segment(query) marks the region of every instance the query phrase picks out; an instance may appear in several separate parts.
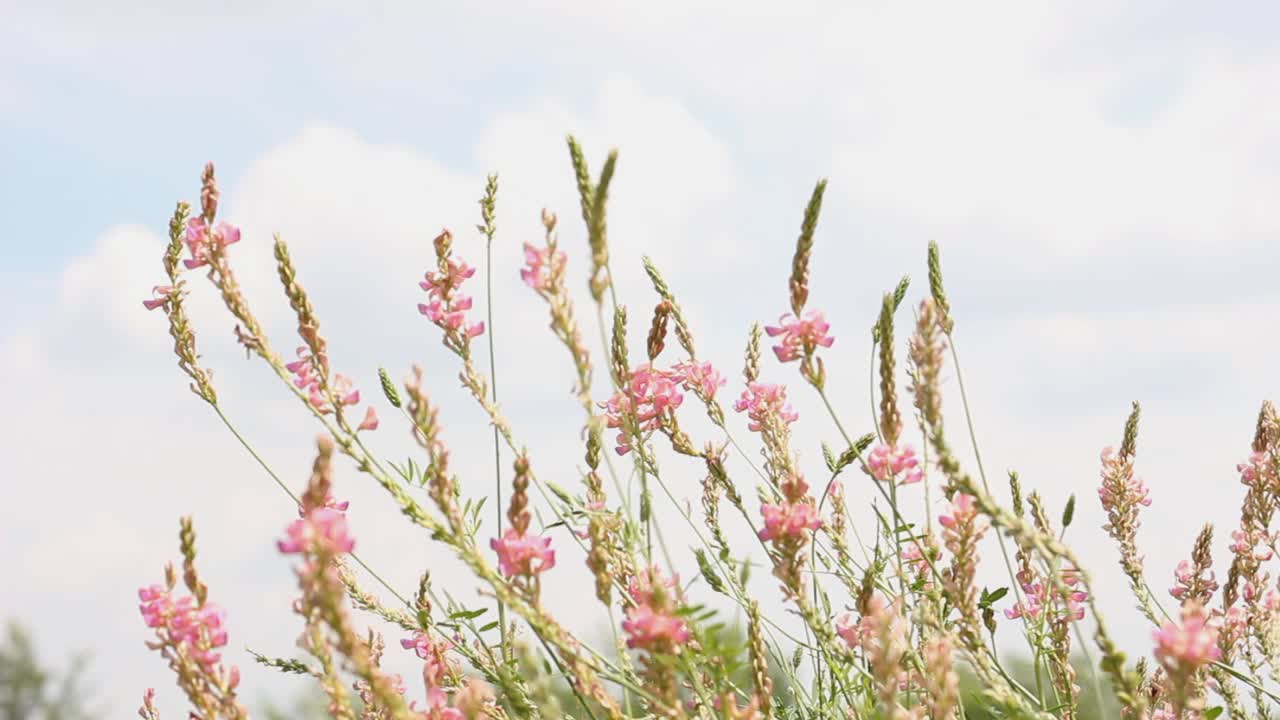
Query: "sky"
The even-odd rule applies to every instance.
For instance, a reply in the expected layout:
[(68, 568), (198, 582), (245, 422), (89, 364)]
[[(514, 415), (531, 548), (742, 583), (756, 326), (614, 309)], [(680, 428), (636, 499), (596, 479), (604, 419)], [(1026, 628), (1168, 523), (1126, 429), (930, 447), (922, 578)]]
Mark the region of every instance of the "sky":
[[(1153, 496), (1140, 535), (1153, 587), (1164, 587), (1205, 521), (1218, 525), (1214, 550), (1222, 560), (1243, 492), (1233, 467), (1246, 456), (1260, 402), (1280, 397), (1274, 317), (1280, 305), (1280, 125), (1280, 11), (1273, 2), (1233, 2), (1229, 11), (1192, 2), (734, 3), (352, 3), (93, 3), (0, 1), (7, 20), (0, 34), (0, 377), (8, 378), (0, 424), (0, 557), (6, 567), (0, 614), (28, 623), (49, 659), (88, 649), (97, 696), (113, 714), (132, 711), (145, 687), (159, 687), (163, 710), (179, 712), (179, 699), (162, 662), (147, 651), (134, 593), (176, 556), (177, 517), (194, 514), (203, 572), (231, 622), (229, 657), (243, 667), (248, 699), (285, 698), (301, 687), (253, 667), (243, 648), (294, 655), (290, 563), (273, 549), (293, 510), (187, 385), (174, 363), (162, 317), (140, 306), (161, 275), (165, 227), (177, 199), (197, 200), (201, 166), (215, 161), (224, 195), (220, 214), (245, 230), (233, 256), (247, 293), (278, 347), (290, 348), (291, 318), (269, 260), (272, 232), (287, 239), (340, 367), (377, 403), (377, 367), (402, 378), (414, 362), (424, 365), (466, 493), (491, 494), (491, 441), (484, 418), (456, 384), (456, 366), (416, 307), (434, 236), (446, 226), (473, 265), (484, 259), (477, 204), (488, 172), (500, 174), (493, 291), (500, 399), (541, 475), (573, 484), (581, 456), (571, 375), (539, 303), (519, 281), (522, 242), (541, 240), (540, 209), (557, 211), (583, 320), (588, 321), (585, 241), (563, 136), (579, 136), (593, 168), (619, 149), (609, 228), (620, 294), (639, 319), (656, 303), (639, 263), (652, 256), (686, 307), (702, 354), (723, 369), (735, 397), (747, 329), (787, 310), (786, 277), (803, 206), (817, 178), (830, 181), (816, 242), (810, 305), (825, 310), (837, 341), (827, 355), (831, 394), (846, 424), (869, 431), (869, 333), (882, 293), (910, 274), (912, 305), (922, 297), (927, 242), (940, 243), (978, 444), (995, 481), (1012, 468), (1055, 509), (1077, 493), (1077, 518), (1068, 536), (1094, 569), (1110, 620), (1126, 646), (1144, 652), (1150, 633), (1129, 605), (1096, 498), (1099, 450), (1117, 442), (1131, 401), (1144, 404), (1137, 466)], [(191, 276), (198, 343), (230, 418), (287, 482), (305, 484), (317, 432), (261, 363), (246, 361), (208, 284)], [(391, 503), (351, 467), (338, 468), (362, 554), (403, 589), (427, 566), (460, 596), (475, 589), (440, 547), (394, 522)], [(806, 467), (820, 468), (819, 441), (836, 442), (836, 429), (792, 366), (766, 363), (766, 378), (787, 383), (801, 417), (797, 448)], [(546, 600), (590, 634), (604, 627), (572, 590), (587, 574), (568, 546)], [(388, 420), (376, 433), (375, 448), (394, 459), (413, 452), (406, 428)], [(669, 459), (675, 496), (697, 498), (698, 468)], [(866, 523), (871, 490), (853, 478), (849, 492)], [(948, 368), (947, 408), (960, 423), (955, 368)], [(673, 527), (676, 548), (691, 539)]]

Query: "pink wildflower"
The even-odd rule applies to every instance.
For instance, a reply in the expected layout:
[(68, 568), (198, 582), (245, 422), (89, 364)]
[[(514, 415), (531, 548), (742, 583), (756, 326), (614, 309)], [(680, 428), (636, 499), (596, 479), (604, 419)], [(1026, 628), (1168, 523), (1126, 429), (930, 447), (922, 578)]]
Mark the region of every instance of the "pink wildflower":
[(515, 528), (508, 528), (502, 537), (491, 539), (490, 546), (498, 555), (501, 572), (508, 576), (518, 575), (525, 576), (537, 575), (554, 567), (556, 560), (556, 552), (550, 548), (551, 538), (527, 533), (521, 533)]
[[(348, 509), (350, 505), (349, 501), (338, 501), (330, 495), (326, 495), (322, 507), (341, 513), (345, 513)], [(299, 518), (305, 518), (307, 514), (306, 508), (299, 506)]]
[(1184, 675), (1220, 658), (1222, 653), (1218, 645), (1218, 629), (1211, 623), (1207, 614), (1198, 604), (1193, 603), (1183, 608), (1181, 623), (1170, 621), (1152, 633), (1155, 644), (1155, 657), (1170, 675)]
[(920, 482), (923, 478), (923, 470), (920, 466), (914, 448), (909, 445), (900, 446), (881, 443), (874, 447), (867, 457), (867, 468), (874, 479), (884, 482), (896, 481), (899, 486)]
[(760, 540), (803, 539), (805, 530), (816, 530), (822, 527), (822, 521), (812, 503), (806, 501), (793, 503), (785, 500), (777, 504), (763, 504), (761, 508), (766, 526), (759, 531)]
[(195, 217), (188, 220), (184, 241), (191, 255), (190, 259), (184, 260), (184, 264), (187, 269), (193, 269), (206, 265), (211, 259), (214, 250), (223, 248), (240, 241), (240, 229), (225, 222), (216, 223), (211, 234), (203, 218)]
[(779, 326), (766, 326), (765, 331), (771, 337), (783, 336), (779, 344), (772, 348), (780, 361), (785, 363), (805, 357), (811, 353), (818, 347), (831, 347), (834, 338), (826, 334), (830, 326), (825, 320), (822, 312), (815, 310), (809, 310), (802, 319), (790, 314), (780, 317)]
[(143, 703), (136, 714), (144, 720), (158, 720), (159, 714), (154, 704), (156, 692), (154, 688), (149, 688), (144, 692), (143, 699)]
[(675, 651), (689, 639), (690, 633), (686, 621), (673, 615), (658, 612), (650, 605), (637, 605), (628, 609), (622, 626), (628, 637), (627, 644), (629, 648), (653, 649), (657, 646), (671, 647)]
[(475, 269), (460, 260), (449, 259), (444, 263), (446, 271), (428, 271), (425, 276), (425, 280), (419, 283), (421, 288), (429, 294), (429, 302), (417, 305), (420, 313), (426, 316), (435, 324), (448, 332), (456, 332), (468, 339), (484, 333), (484, 322), (471, 324), (466, 321), (466, 312), (472, 308), (472, 299), (459, 291), (463, 282), (474, 275)]
[(352, 405), (360, 403), (360, 393), (349, 378), (339, 373), (335, 375), (333, 386), (333, 393), (342, 405)]
[(631, 450), (631, 444), (624, 427), (624, 420), (633, 413), (640, 432), (650, 431), (661, 427), (663, 413), (672, 412), (682, 404), (683, 398), (678, 385), (680, 378), (673, 372), (656, 369), (647, 363), (634, 369), (625, 388), (600, 405), (605, 411), (607, 428), (624, 430), (617, 435), (617, 453), (622, 456)]
[(1235, 554), (1256, 562), (1264, 562), (1272, 558), (1273, 553), (1266, 544), (1269, 538), (1263, 533), (1255, 533), (1241, 529), (1238, 529), (1232, 532), (1232, 543), (1229, 547)]
[(423, 677), (427, 698), (425, 717), (431, 720), (464, 720), (464, 714), (459, 710), (451, 706), (444, 687), (451, 671), (447, 653), (453, 646), (448, 640), (433, 640), (423, 632), (416, 632), (412, 638), (400, 640), (401, 646), (406, 649), (413, 649), (418, 656), (424, 660)]
[[(928, 590), (934, 588), (930, 566), (931, 557), (926, 557), (926, 549), (920, 540), (913, 540), (903, 545), (900, 557), (906, 568), (914, 573), (917, 579), (923, 581), (923, 589)], [(932, 537), (925, 537), (923, 541), (932, 545)]]
[(979, 518), (975, 500), (972, 496), (962, 493), (957, 493), (953, 498), (949, 510), (949, 514), (940, 515), (938, 520), (941, 525), (949, 530), (955, 530)]
[(354, 540), (348, 533), (346, 517), (341, 511), (327, 507), (319, 507), (308, 512), (305, 517), (290, 524), (287, 530), (287, 538), (276, 543), (279, 551), (286, 554), (303, 553), (330, 554), (350, 553), (354, 547)]
[(655, 567), (632, 578), (628, 586), (628, 592), (633, 604), (626, 612), (626, 618), (621, 625), (628, 636), (627, 647), (646, 649), (652, 652), (678, 653), (682, 645), (687, 642), (691, 635), (688, 625), (676, 612), (679, 605), (678, 579), (674, 577), (668, 579)]
[[(294, 386), (307, 393), (309, 404), (322, 414), (332, 413), (334, 408), (325, 391), (323, 379), (316, 369), (317, 363), (306, 346), (299, 346), (296, 352), (298, 359), (285, 365), (286, 369), (294, 375)], [(350, 406), (360, 403), (360, 393), (349, 378), (338, 372), (334, 377), (329, 389), (340, 406)]]
[(529, 243), (525, 243), (524, 248), (526, 267), (522, 268), (520, 272), (522, 280), (530, 287), (539, 292), (545, 292), (551, 290), (551, 277), (562, 273), (567, 261), (565, 253), (557, 250), (553, 253), (550, 247), (539, 248)]
[(1177, 584), (1169, 590), (1171, 596), (1182, 601), (1190, 592), (1196, 595), (1210, 595), (1218, 589), (1219, 585), (1216, 580), (1213, 570), (1207, 568), (1202, 576), (1197, 568), (1190, 560), (1182, 559), (1175, 570), (1175, 579)]
[(710, 399), (714, 397), (720, 387), (725, 385), (726, 381), (710, 362), (687, 361), (678, 363), (673, 367), (673, 372), (685, 390), (693, 392), (703, 399)]
[(379, 425), (379, 420), (374, 406), (368, 406), (366, 412), (365, 417), (356, 429), (364, 431), (372, 431), (377, 429)]
[(1257, 480), (1265, 471), (1265, 453), (1259, 452), (1253, 452), (1245, 463), (1237, 464), (1237, 470), (1240, 474), (1241, 478), (1241, 483), (1247, 485), (1253, 485)]
[(749, 420), (749, 430), (759, 432), (770, 417), (775, 417), (788, 424), (795, 422), (799, 415), (787, 403), (785, 385), (750, 382), (734, 406), (735, 411), (740, 412), (747, 411)]
[(224, 627), (225, 612), (210, 602), (199, 608), (192, 596), (184, 596), (175, 601), (172, 597), (170, 591), (159, 585), (152, 585), (138, 590), (140, 612), (147, 626), (159, 630), (168, 641), (185, 648), (185, 652), (210, 672), (222, 657), (216, 650), (227, 645), (228, 635)]
[(173, 286), (155, 286), (152, 292), (154, 297), (143, 301), (144, 307), (148, 310), (153, 310), (166, 304), (173, 290)]
[(851, 649), (861, 648), (869, 637), (870, 629), (854, 612), (844, 612), (837, 616), (835, 622), (837, 634), (842, 638)]
[(1079, 587), (1080, 583), (1079, 572), (1073, 568), (1065, 568), (1060, 571), (1060, 578), (1067, 588), (1065, 613), (1061, 610), (1062, 598), (1057, 588), (1041, 578), (1024, 570), (1018, 573), (1018, 580), (1023, 592), (1023, 600), (1004, 610), (1005, 616), (1010, 619), (1025, 618), (1032, 621), (1039, 620), (1043, 614), (1049, 614), (1051, 619), (1067, 619), (1082, 620), (1086, 612), (1084, 603), (1088, 600), (1089, 594)]
[(442, 680), (447, 670), (446, 655), (447, 651), (452, 648), (452, 643), (446, 639), (434, 640), (424, 632), (415, 632), (412, 637), (399, 641), (403, 649), (412, 649), (418, 657), (427, 661), (429, 673), (433, 679)]
[(1137, 506), (1151, 506), (1148, 489), (1144, 481), (1134, 476), (1132, 466), (1129, 462), (1117, 456), (1113, 447), (1107, 447), (1102, 452), (1102, 483), (1097, 493), (1104, 508), (1108, 513), (1109, 523), (1104, 529), (1113, 532), (1123, 529), (1137, 529)]

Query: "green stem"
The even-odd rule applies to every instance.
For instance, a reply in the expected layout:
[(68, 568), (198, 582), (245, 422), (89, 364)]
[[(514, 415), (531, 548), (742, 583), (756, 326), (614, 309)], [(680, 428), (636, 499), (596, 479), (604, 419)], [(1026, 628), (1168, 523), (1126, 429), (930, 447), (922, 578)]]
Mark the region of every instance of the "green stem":
[[(957, 384), (960, 391), (962, 407), (970, 440), (979, 474), (984, 490), (991, 494), (991, 490), (987, 477), (976, 437), (970, 405), (968, 400), (956, 345), (952, 333), (947, 331), (946, 335), (956, 373)], [(997, 542), (1016, 600), (1021, 605), (1024, 601), (1022, 589), (1013, 566), (1003, 533), (996, 533)], [(1028, 646), (1034, 654), (1037, 650), (1030, 637), (1026, 636)]]
[[(486, 274), (487, 342), (490, 367), (490, 384), (492, 401), (497, 407), (498, 397), (496, 366), (494, 309), (492, 289), (492, 247), (493, 235), (487, 233), (486, 252)], [(493, 431), (493, 444), (495, 475), (495, 494), (496, 502), (494, 506), (497, 526), (497, 534), (500, 538), (503, 533), (503, 487), (501, 465), (501, 442), (498, 429), (495, 424)], [(510, 663), (512, 657), (512, 651), (509, 643), (505, 604), (498, 599), (497, 607), (501, 641), (504, 659)]]

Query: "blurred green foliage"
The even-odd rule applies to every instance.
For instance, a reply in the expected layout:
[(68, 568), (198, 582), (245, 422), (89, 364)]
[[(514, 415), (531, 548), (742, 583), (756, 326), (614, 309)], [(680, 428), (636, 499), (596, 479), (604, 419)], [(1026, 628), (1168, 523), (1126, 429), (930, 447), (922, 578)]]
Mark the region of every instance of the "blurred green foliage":
[[(1077, 675), (1076, 683), (1080, 688), (1077, 720), (1102, 720), (1120, 717), (1120, 709), (1107, 679), (1097, 674), (1097, 669), (1077, 657), (1072, 663)], [(982, 688), (970, 673), (962, 669), (960, 673), (962, 699), (967, 720), (992, 720), (1003, 717), (988, 708), (989, 703), (983, 701), (981, 693)], [(1001, 660), (1010, 676), (1033, 693), (1037, 693), (1037, 681), (1033, 665), (1028, 658), (1012, 658)], [(1042, 671), (1040, 685), (1043, 689), (1046, 707), (1050, 709), (1054, 707), (1054, 695), (1049, 678)]]
[(30, 635), (17, 622), (9, 621), (0, 646), (0, 720), (83, 720), (105, 716), (89, 709), (88, 693), (83, 683), (88, 657), (81, 655), (73, 658), (65, 672), (59, 672), (43, 665), (37, 657)]

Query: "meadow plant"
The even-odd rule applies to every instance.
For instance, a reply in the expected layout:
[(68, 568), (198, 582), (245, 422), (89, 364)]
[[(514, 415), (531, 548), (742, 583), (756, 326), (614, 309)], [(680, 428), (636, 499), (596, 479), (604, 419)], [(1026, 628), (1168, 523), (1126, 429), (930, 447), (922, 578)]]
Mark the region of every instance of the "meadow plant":
[[(905, 278), (883, 297), (872, 331), (872, 412), (865, 435), (852, 435), (827, 393), (826, 349), (852, 341), (847, 319), (810, 306), (810, 265), (826, 183), (818, 182), (804, 211), (778, 324), (749, 328), (740, 384), (728, 391), (729, 361), (699, 356), (693, 330), (673, 289), (648, 259), (643, 263), (657, 299), (641, 344), (614, 286), (606, 212), (617, 153), (594, 178), (576, 140), (568, 144), (590, 251), (590, 267), (573, 269), (560, 246), (557, 215), (543, 211), (541, 243), (524, 242), (520, 280), (548, 308), (548, 327), (567, 353), (582, 418), (583, 468), (577, 493), (536, 475), (534, 457), (501, 409), (497, 391), (491, 254), (496, 233), (498, 178), (486, 183), (478, 229), (487, 239), (483, 277), (446, 229), (433, 239), (418, 309), (456, 361), (457, 379), (494, 428), (496, 525), (481, 522), (481, 502), (462, 493), (429, 382), (444, 375), (414, 367), (400, 387), (382, 370), (376, 383), (395, 414), (388, 423), (353, 379), (333, 369), (327, 340), (283, 238), (273, 240), (277, 275), (297, 323), (291, 360), (279, 355), (236, 280), (233, 245), (258, 242), (218, 216), (219, 193), (212, 164), (203, 171), (198, 214), (179, 202), (170, 222), (162, 283), (142, 305), (166, 316), (178, 361), (194, 392), (253, 454), (224, 413), (186, 311), (189, 272), (203, 273), (234, 319), (236, 341), (268, 366), (320, 430), (311, 476), (300, 495), (255, 453), (264, 470), (298, 506), (297, 518), (282, 517), (277, 551), (295, 557), (300, 658), (255, 658), (276, 670), (315, 677), (333, 718), (462, 720), (518, 718), (954, 718), (966, 716), (959, 675), (976, 678), (987, 717), (1077, 718), (1083, 692), (1112, 697), (1126, 718), (1272, 717), (1280, 673), (1280, 592), (1269, 570), (1278, 538), (1270, 523), (1280, 500), (1280, 417), (1264, 403), (1247, 459), (1237, 467), (1245, 497), (1224, 577), (1214, 575), (1211, 526), (1202, 529), (1163, 602), (1145, 573), (1139, 542), (1140, 517), (1154, 499), (1136, 472), (1138, 405), (1124, 426), (1119, 449), (1102, 450), (1098, 496), (1138, 609), (1151, 625), (1151, 661), (1129, 662), (1097, 612), (1090, 575), (1063, 539), (1074, 515), (1074, 497), (1056, 522), (1041, 498), (1010, 474), (1007, 502), (999, 501), (977, 454), (937, 245), (927, 255), (928, 288), (905, 332), (896, 323), (910, 286)], [(188, 699), (191, 718), (244, 718), (239, 671), (224, 655), (235, 623), (214, 603), (197, 570), (194, 526), (184, 517), (180, 532), (181, 574), (169, 565), (162, 581), (139, 590), (141, 617)], [(413, 592), (356, 576), (362, 561), (332, 480), (340, 470), (364, 475), (389, 495), (406, 519), (461, 561), (482, 593), (467, 607), (436, 591), (426, 570)], [(594, 581), (589, 593), (613, 622), (614, 647), (596, 648), (575, 635), (543, 602), (543, 590), (567, 563), (585, 563)], [(963, 468), (942, 409), (944, 368), (960, 383), (962, 424), (978, 460), (976, 475)], [(834, 449), (803, 433), (791, 396), (814, 392), (841, 435)], [(381, 667), (386, 629), (422, 662), (421, 683), (414, 689)], [(377, 457), (365, 443), (370, 433), (405, 432), (415, 440), (420, 456), (400, 466)], [(748, 585), (749, 569), (763, 557), (788, 614), (768, 618)], [(670, 501), (697, 541), (686, 555), (665, 544), (654, 506)], [(1035, 684), (1018, 681), (997, 650), (997, 633), (1021, 636), (1030, 652)], [(692, 469), (702, 477), (701, 513), (675, 501), (666, 479)], [(708, 592), (746, 617), (744, 644), (725, 643)], [(849, 518), (845, 485), (859, 481), (875, 492), (873, 526)], [(1009, 583), (992, 591), (976, 578), (996, 547)], [(580, 316), (596, 319), (607, 367), (594, 367)], [(806, 478), (798, 456), (819, 445), (828, 471), (818, 482)], [(576, 309), (568, 287), (585, 280), (594, 308)], [(730, 521), (751, 530), (749, 545), (730, 544), (725, 528)], [(905, 358), (910, 415), (898, 391), (898, 353)], [(1080, 688), (1074, 658), (1093, 665), (1092, 688)], [(138, 714), (160, 718), (150, 689)], [(729, 452), (737, 453), (753, 473), (730, 471)], [(549, 689), (562, 680), (573, 695), (566, 705)], [(699, 438), (692, 417), (704, 414), (712, 431)], [(491, 606), (499, 619), (479, 627), (475, 621)], [(483, 316), (472, 299), (482, 292), (487, 300)]]

